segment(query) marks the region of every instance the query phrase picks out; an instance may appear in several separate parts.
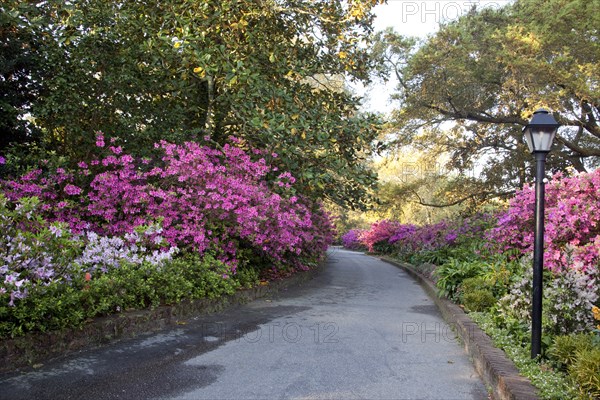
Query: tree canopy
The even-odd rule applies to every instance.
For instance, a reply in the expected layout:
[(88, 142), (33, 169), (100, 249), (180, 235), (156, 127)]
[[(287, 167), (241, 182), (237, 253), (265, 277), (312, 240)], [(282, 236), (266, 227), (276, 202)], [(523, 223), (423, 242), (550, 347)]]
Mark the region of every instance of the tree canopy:
[(2, 3), (2, 58), (19, 56), (28, 62), (4, 73), (2, 83), (16, 87), (18, 95), (27, 94), (26, 100), (14, 95), (6, 132), (15, 142), (24, 124), (17, 121), (34, 121), (31, 125), (41, 132), (43, 145), (67, 156), (87, 157), (93, 150), (95, 131), (121, 138), (122, 144), (142, 156), (152, 150), (152, 144), (163, 139), (177, 143), (209, 136), (215, 144), (223, 144), (232, 135), (241, 139), (245, 146), (269, 149), (282, 167), (296, 175), (301, 193), (316, 198), (326, 198), (341, 204), (360, 206), (375, 177), (364, 162), (378, 131), (379, 121), (375, 116), (358, 113), (360, 99), (335, 84), (341, 79), (367, 81), (374, 64), (368, 53), (375, 0), (319, 1), (298, 0), (224, 1), (155, 0), (107, 2), (103, 0), (26, 2), (7, 0)]
[(510, 193), (532, 179), (530, 170), (532, 159), (523, 140), (522, 129), (537, 108), (545, 107), (551, 110), (562, 125), (548, 163), (553, 172), (571, 167), (580, 172), (597, 165), (600, 154), (600, 76), (597, 69), (600, 58), (600, 0), (518, 0), (504, 8), (473, 10), (455, 21), (446, 24), (422, 43), (400, 36), (390, 30), (380, 33), (374, 52), (385, 61), (400, 83), (394, 96), (396, 102), (391, 129), (396, 144), (414, 146), (433, 155), (446, 154), (450, 156), (448, 168), (464, 172), (478, 168), (479, 178), (466, 174), (459, 184), (449, 188), (446, 195), (448, 203), (476, 197), (481, 199)]
[(34, 50), (35, 42), (33, 35), (23, 27), (11, 23), (11, 16), (5, 13), (0, 13), (0, 150), (12, 143), (20, 143), (37, 135), (35, 129), (29, 121), (20, 118), (27, 110), (35, 96), (39, 94), (40, 87), (39, 82), (29, 80), (29, 76), (37, 66), (39, 62)]

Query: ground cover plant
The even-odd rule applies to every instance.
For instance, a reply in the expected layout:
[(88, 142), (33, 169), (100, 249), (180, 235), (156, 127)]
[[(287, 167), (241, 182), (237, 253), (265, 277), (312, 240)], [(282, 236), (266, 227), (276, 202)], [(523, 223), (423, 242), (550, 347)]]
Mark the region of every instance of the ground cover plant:
[(130, 309), (169, 304), (182, 300), (217, 296), (256, 284), (261, 279), (274, 279), (313, 267), (321, 260), (333, 236), (332, 223), (320, 205), (296, 194), (293, 175), (268, 164), (265, 155), (276, 159), (277, 154), (245, 148), (236, 137), (221, 147), (189, 142), (179, 145), (164, 142), (156, 143), (154, 156), (136, 158), (124, 151), (115, 138), (109, 142), (98, 132), (95, 143), (101, 155), (72, 169), (47, 165), (0, 183), (0, 227), (3, 233), (0, 239), (0, 337), (14, 336), (29, 332), (78, 326), (90, 318)]
[(531, 319), (532, 254), (535, 198), (534, 187), (526, 186), (517, 192), (506, 208), (491, 214), (478, 214), (430, 225), (418, 226), (391, 221), (377, 222), (367, 229), (350, 231), (343, 236), (344, 246), (375, 251), (415, 265), (434, 265), (432, 276), (441, 294), (462, 305), (508, 354), (522, 371), (538, 387), (543, 398), (573, 398), (592, 399), (600, 397), (600, 308), (600, 274), (599, 270), (600, 238), (600, 170), (588, 173), (578, 173), (571, 176), (555, 175), (547, 187), (543, 321), (543, 354), (537, 362), (528, 361)]

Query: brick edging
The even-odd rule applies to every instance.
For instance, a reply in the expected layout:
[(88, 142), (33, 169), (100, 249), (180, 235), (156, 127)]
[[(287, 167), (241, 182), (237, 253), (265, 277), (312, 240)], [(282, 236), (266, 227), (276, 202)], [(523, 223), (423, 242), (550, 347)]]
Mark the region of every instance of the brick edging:
[(489, 337), (470, 318), (459, 306), (444, 298), (439, 297), (435, 285), (431, 280), (417, 272), (408, 264), (403, 263), (383, 257), (378, 257), (383, 261), (398, 267), (402, 269), (419, 282), (429, 296), (433, 299), (447, 323), (454, 327), (468, 354), (472, 357), (475, 368), (483, 380), (485, 385), (491, 388), (493, 398), (499, 400), (509, 399), (514, 400), (539, 400), (538, 391), (529, 380), (520, 375), (518, 370), (512, 361), (507, 357), (503, 351), (496, 348)]
[(185, 301), (171, 306), (160, 306), (154, 309), (130, 311), (105, 317), (96, 318), (79, 329), (75, 328), (42, 333), (31, 333), (11, 339), (0, 340), (0, 359), (4, 360), (0, 365), (0, 373), (15, 371), (84, 349), (109, 343), (115, 340), (129, 338), (181, 324), (186, 319), (218, 312), (230, 307), (246, 303), (308, 281), (324, 269), (324, 262), (308, 271), (302, 271), (282, 280), (271, 281), (268, 285), (239, 290), (231, 295), (227, 295), (214, 299), (202, 299), (191, 301)]

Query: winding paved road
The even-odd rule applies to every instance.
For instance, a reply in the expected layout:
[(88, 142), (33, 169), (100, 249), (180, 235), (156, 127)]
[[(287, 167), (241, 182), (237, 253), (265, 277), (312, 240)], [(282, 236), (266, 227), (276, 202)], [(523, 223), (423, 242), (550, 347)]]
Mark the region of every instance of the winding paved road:
[(405, 273), (395, 267), (363, 254), (332, 248), (326, 269), (310, 282), (269, 299), (263, 299), (217, 314), (200, 318), (176, 329), (123, 341), (101, 348), (80, 353), (25, 374), (0, 376), (0, 399), (488, 399), (487, 392), (464, 351), (432, 302), (418, 284)]

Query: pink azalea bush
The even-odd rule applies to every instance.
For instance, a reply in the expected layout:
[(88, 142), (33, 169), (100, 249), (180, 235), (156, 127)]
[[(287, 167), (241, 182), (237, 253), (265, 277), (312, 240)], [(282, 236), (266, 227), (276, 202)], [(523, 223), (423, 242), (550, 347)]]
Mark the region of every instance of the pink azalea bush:
[(352, 229), (347, 232), (341, 237), (342, 243), (345, 248), (356, 250), (356, 249), (360, 249), (363, 245), (360, 240), (363, 231), (359, 229)]
[(111, 140), (108, 144), (102, 134), (98, 134), (96, 144), (104, 154), (98, 158), (80, 162), (72, 169), (50, 167), (48, 163), (15, 179), (0, 181), (0, 308), (0, 338), (18, 336), (30, 331), (43, 331), (81, 326), (87, 319), (126, 310), (229, 294), (242, 287), (252, 287), (262, 278), (274, 279), (315, 265), (323, 256), (334, 235), (333, 224), (321, 204), (297, 195), (294, 190), (294, 176), (267, 164), (265, 151), (256, 150), (245, 151), (236, 139), (219, 149), (196, 143), (173, 144), (162, 142), (156, 145), (155, 156), (143, 159), (134, 158)]
[(482, 237), (484, 232), (493, 222), (492, 216), (488, 214), (478, 214), (471, 217), (445, 221), (434, 224), (419, 226), (411, 224), (402, 224), (395, 221), (384, 220), (373, 223), (367, 230), (351, 230), (342, 236), (342, 241), (345, 247), (354, 249), (365, 247), (370, 251), (375, 251), (379, 245), (380, 250), (406, 255), (429, 251), (435, 251)]
[[(560, 174), (555, 175), (546, 187), (545, 222), (545, 238), (544, 267), (556, 272), (573, 268), (580, 270), (595, 269), (600, 259), (600, 169), (589, 173), (583, 173), (570, 177), (565, 177)], [(500, 252), (515, 248), (523, 254), (533, 251), (535, 194), (535, 188), (527, 185), (511, 199), (508, 210), (499, 217), (496, 227), (489, 232), (487, 238)]]
[(366, 230), (361, 233), (360, 238), (361, 243), (365, 245), (370, 252), (374, 251), (374, 246), (379, 243), (387, 243), (397, 230), (399, 229), (400, 225), (398, 222), (387, 220), (382, 220), (374, 223)]
[(333, 236), (333, 228), (328, 216), (319, 205), (294, 195), (294, 177), (267, 164), (261, 150), (252, 150), (252, 155), (243, 150), (236, 139), (219, 149), (191, 142), (180, 145), (162, 142), (155, 145), (158, 157), (137, 160), (112, 142), (107, 144), (102, 134), (98, 132), (96, 145), (105, 151), (105, 156), (88, 162), (80, 162), (75, 170), (67, 171), (61, 168), (46, 174), (40, 169), (31, 171), (19, 178), (1, 183), (2, 190), (10, 201), (15, 202), (24, 197), (38, 197), (41, 203), (41, 214), (46, 220), (65, 222), (75, 234), (91, 231), (104, 236), (122, 236), (133, 233), (136, 227), (160, 222), (162, 229), (161, 235), (169, 246), (198, 253), (213, 252), (233, 270), (246, 261), (243, 255), (250, 251), (255, 259), (260, 259), (276, 268), (307, 269), (311, 259), (322, 257)]
[(416, 225), (410, 224), (401, 224), (398, 228), (394, 233), (388, 240), (391, 245), (400, 241), (408, 241), (413, 239), (416, 232), (418, 228)]
[(449, 226), (447, 221), (443, 221), (438, 223), (419, 227), (415, 227), (411, 225), (407, 226), (390, 239), (391, 242), (401, 245), (414, 251), (429, 250), (435, 250), (452, 243), (457, 238), (449, 233)]

